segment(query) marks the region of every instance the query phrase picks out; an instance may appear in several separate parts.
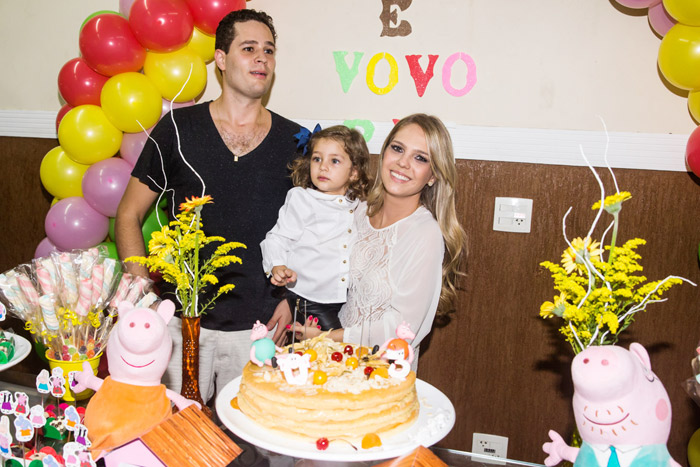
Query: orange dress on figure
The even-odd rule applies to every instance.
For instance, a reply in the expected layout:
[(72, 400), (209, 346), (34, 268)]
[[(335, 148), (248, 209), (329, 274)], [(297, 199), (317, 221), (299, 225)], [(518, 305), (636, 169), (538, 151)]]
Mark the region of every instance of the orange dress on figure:
[(88, 436), (92, 444), (90, 450), (96, 460), (105, 451), (110, 451), (148, 432), (172, 414), (171, 403), (166, 394), (166, 387), (161, 384), (157, 386), (138, 386), (114, 381), (108, 376), (104, 381), (101, 387), (92, 397), (85, 410), (84, 424), (88, 429)]

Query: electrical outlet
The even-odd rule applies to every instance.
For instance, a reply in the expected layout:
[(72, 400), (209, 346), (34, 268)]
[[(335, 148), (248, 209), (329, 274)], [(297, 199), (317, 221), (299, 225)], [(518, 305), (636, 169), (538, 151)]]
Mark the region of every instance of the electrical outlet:
[(496, 197), (494, 211), (493, 230), (500, 231), (522, 233), (530, 233), (531, 229), (532, 212), (533, 200), (529, 199)]
[[(472, 449), (472, 453), (484, 455), (499, 459), (506, 459), (507, 457), (508, 438), (500, 436), (480, 433), (473, 433)], [(487, 463), (505, 465), (505, 462), (494, 460), (488, 460), (480, 456), (479, 460)]]

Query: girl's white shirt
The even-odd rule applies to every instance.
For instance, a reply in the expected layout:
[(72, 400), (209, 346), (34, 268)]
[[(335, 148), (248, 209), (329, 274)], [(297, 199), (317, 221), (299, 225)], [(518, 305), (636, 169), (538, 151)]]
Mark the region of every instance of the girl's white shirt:
[(381, 345), (390, 339), (396, 338), (395, 329), (405, 320), (417, 337), (410, 343), (416, 349), (416, 365), (419, 343), (431, 330), (439, 300), (442, 282), (442, 264), (444, 252), (444, 240), (438, 224), (430, 212), (422, 206), (409, 216), (385, 228), (377, 229), (372, 227), (366, 213), (367, 207), (365, 202), (361, 202), (355, 211), (353, 250), (351, 254), (350, 284), (347, 301), (338, 315), (344, 328), (343, 341), (370, 346)]
[(358, 201), (351, 201), (343, 195), (328, 195), (312, 188), (295, 187), (289, 190), (284, 204), (280, 210), (276, 224), (261, 243), (264, 271), (269, 276), (273, 266), (285, 265), (297, 273), (297, 282), (288, 285), (288, 289), (308, 300), (320, 303), (342, 303), (346, 301), (349, 277), (351, 242), (354, 214)]

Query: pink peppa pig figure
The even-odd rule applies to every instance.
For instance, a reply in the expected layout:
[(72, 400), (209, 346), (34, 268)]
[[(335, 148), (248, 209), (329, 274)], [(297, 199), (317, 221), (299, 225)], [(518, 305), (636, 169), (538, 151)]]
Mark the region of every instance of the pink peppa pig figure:
[(171, 300), (164, 300), (155, 312), (147, 308), (136, 308), (128, 301), (119, 302), (119, 319), (109, 338), (106, 351), (108, 359), (110, 375), (104, 381), (94, 375), (88, 363), (84, 363), (82, 371), (75, 374), (76, 387), (74, 391), (79, 392), (89, 388), (97, 391), (87, 406), (83, 422), (89, 431), (92, 451), (96, 459), (106, 451), (114, 449), (146, 433), (172, 414), (171, 401), (181, 410), (196, 402), (189, 400), (161, 385), (161, 378), (171, 357), (172, 341), (166, 326), (167, 322), (173, 317), (175, 306)]
[(254, 325), (251, 332), (251, 340), (254, 342), (251, 344), (250, 355), (250, 360), (261, 368), (264, 365), (271, 365), (271, 359), (275, 356), (276, 352), (282, 352), (281, 348), (275, 346), (274, 341), (267, 337), (268, 331), (267, 327), (258, 320)]
[(641, 344), (633, 343), (628, 350), (621, 347), (609, 345), (588, 347), (575, 357), (572, 364), (572, 377), (574, 385), (573, 407), (577, 427), (583, 442), (581, 448), (569, 447), (557, 432), (549, 431), (551, 441), (544, 444), (543, 449), (548, 455), (544, 462), (547, 467), (558, 465), (562, 460), (570, 461), (577, 467), (617, 466), (622, 467), (681, 466), (671, 458), (666, 446), (671, 426), (671, 410), (670, 401), (664, 386), (652, 371), (647, 351)]

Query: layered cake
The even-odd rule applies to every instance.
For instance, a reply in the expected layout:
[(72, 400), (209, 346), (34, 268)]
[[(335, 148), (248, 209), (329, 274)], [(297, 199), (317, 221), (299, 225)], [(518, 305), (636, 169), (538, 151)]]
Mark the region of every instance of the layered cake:
[(397, 373), (390, 363), (374, 355), (367, 356), (367, 349), (350, 344), (338, 343), (321, 336), (294, 345), (291, 353), (289, 346), (276, 356), (274, 364), (260, 366), (250, 361), (244, 368), (239, 391), (232, 404), (253, 420), (266, 428), (308, 440), (341, 439), (358, 443), (369, 435), (385, 438), (409, 427), (418, 418), (419, 408), (415, 385), (416, 378), (413, 371)]

